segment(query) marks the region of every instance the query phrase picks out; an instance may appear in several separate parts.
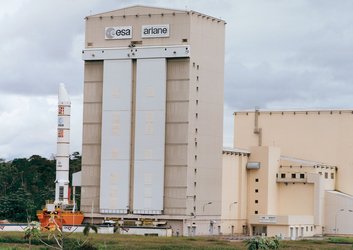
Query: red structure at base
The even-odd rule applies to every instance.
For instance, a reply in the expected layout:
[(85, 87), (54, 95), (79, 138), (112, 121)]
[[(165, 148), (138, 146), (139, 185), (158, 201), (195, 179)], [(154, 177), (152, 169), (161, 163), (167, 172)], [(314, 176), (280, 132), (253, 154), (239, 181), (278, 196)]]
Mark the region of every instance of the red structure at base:
[(82, 213), (78, 211), (74, 212), (57, 208), (52, 211), (48, 211), (45, 207), (45, 209), (37, 211), (37, 216), (40, 222), (42, 228), (45, 228), (50, 229), (56, 226), (61, 227), (64, 225), (81, 225), (83, 221), (84, 217), (83, 213)]

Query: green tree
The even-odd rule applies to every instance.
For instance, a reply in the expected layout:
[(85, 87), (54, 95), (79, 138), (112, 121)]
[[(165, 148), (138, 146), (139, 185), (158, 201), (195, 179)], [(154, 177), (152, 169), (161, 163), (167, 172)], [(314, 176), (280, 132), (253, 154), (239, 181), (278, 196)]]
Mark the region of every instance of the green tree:
[(32, 213), (33, 213), (35, 206), (30, 193), (26, 191), (23, 187), (19, 187), (17, 190), (7, 195), (0, 198), (0, 218), (5, 218), (20, 222), (26, 221), (27, 217), (27, 212)]
[[(46, 202), (46, 200), (54, 200), (55, 192), (56, 159), (47, 159), (37, 155), (33, 155), (28, 158), (17, 158), (11, 161), (0, 160), (0, 219), (7, 219), (11, 221), (25, 222), (27, 219), (27, 212), (29, 217), (33, 219), (36, 218), (36, 210), (42, 209)], [(72, 173), (76, 172), (81, 170), (81, 156), (79, 152), (74, 152), (70, 157), (70, 183), (72, 180)], [(80, 190), (79, 187), (76, 191), (76, 201), (80, 201)]]
[[(36, 210), (42, 209), (46, 202), (46, 200), (53, 200), (55, 195), (55, 169), (56, 163), (55, 159), (47, 159), (37, 155), (33, 155), (28, 158), (17, 158), (11, 161), (0, 160), (0, 219), (7, 219), (11, 221), (24, 222), (27, 220), (27, 212), (29, 217), (33, 219), (36, 218)], [(70, 182), (72, 179), (72, 173), (81, 170), (81, 156), (79, 152), (74, 152), (70, 158)], [(79, 201), (80, 197), (80, 189), (76, 190), (76, 200)]]

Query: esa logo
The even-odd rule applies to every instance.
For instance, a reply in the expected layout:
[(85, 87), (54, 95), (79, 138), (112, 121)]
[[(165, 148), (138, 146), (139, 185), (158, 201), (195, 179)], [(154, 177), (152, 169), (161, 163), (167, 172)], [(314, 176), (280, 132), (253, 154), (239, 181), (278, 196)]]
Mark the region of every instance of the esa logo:
[(132, 26), (117, 26), (115, 27), (106, 27), (105, 30), (105, 39), (131, 39), (132, 37)]

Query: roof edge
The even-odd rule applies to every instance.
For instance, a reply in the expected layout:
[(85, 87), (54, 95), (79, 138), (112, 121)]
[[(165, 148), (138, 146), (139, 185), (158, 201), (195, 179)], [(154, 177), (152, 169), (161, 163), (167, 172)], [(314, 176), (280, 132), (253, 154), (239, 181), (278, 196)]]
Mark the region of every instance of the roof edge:
[(250, 154), (250, 151), (244, 149), (229, 147), (223, 147), (223, 148), (222, 152), (224, 153), (228, 152), (235, 153)]
[(188, 9), (183, 10), (181, 9), (176, 9), (160, 7), (143, 5), (132, 5), (122, 8), (113, 10), (99, 13), (86, 16), (86, 18), (93, 17), (99, 17), (103, 15), (106, 15), (113, 12), (121, 10), (134, 8), (137, 7), (149, 8), (156, 9), (172, 11), (182, 13), (188, 13), (200, 15), (211, 18), (215, 19), (215, 20), (224, 22), (226, 24), (225, 20), (218, 18), (192, 10)]
[(349, 109), (343, 108), (342, 109), (338, 108), (328, 109), (330, 108), (320, 108), (314, 109), (316, 108), (302, 109), (298, 109), (294, 108), (292, 109), (260, 109), (254, 110), (256, 109), (248, 110), (241, 110), (235, 111), (234, 110), (233, 115), (237, 114), (252, 113), (258, 112), (261, 113), (269, 113), (273, 114), (280, 113), (291, 113), (295, 112), (299, 114), (301, 113), (312, 112), (310, 113), (319, 112), (336, 112), (353, 113), (353, 108)]

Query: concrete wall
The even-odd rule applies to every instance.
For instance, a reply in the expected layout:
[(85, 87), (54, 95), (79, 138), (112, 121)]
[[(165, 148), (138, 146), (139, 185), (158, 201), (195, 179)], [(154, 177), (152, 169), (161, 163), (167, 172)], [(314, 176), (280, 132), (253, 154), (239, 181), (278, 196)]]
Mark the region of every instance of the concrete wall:
[(188, 146), (188, 128), (189, 120), (188, 116), (189, 90), (189, 59), (172, 59), (167, 61), (167, 81), (166, 126), (165, 156), (165, 160), (164, 211), (167, 214), (174, 214), (183, 215), (187, 213), (186, 201), (188, 166), (187, 158)]
[[(224, 71), (224, 52), (225, 22), (196, 13), (191, 12), (190, 17), (190, 45), (192, 49), (190, 64), (189, 121), (189, 131), (188, 142), (189, 146), (188, 157), (188, 190), (187, 197), (196, 195), (196, 201), (189, 205), (196, 208), (196, 215), (221, 215), (221, 193), (222, 187), (221, 183), (222, 177), (223, 121), (223, 93)], [(207, 205), (207, 209), (203, 209), (204, 204), (212, 202), (212, 205)]]
[(352, 226), (353, 222), (353, 196), (341, 193), (334, 191), (325, 191), (325, 212), (324, 216), (325, 220), (325, 224), (324, 233), (327, 234), (353, 234), (353, 230)]
[(100, 176), (100, 165), (101, 143), (101, 132), (102, 110), (103, 70), (103, 61), (91, 61), (85, 62), (84, 73), (83, 121), (82, 162), (82, 177), (81, 200), (81, 210), (84, 212), (91, 212), (93, 206), (93, 212), (99, 212)]
[(246, 164), (248, 161), (249, 153), (244, 152), (228, 151), (226, 149), (223, 153), (222, 187), (222, 223), (221, 228), (223, 234), (241, 234), (244, 232), (244, 228), (247, 224), (247, 179)]
[(282, 183), (278, 185), (279, 187), (279, 195), (278, 199), (279, 211), (278, 215), (314, 215), (314, 184), (292, 183), (288, 183), (286, 184)]
[(252, 147), (250, 151), (251, 152), (249, 161), (254, 162), (260, 162), (260, 169), (256, 169), (248, 170), (248, 210), (249, 214), (263, 214), (265, 215), (270, 214), (277, 214), (278, 210), (278, 192), (276, 180), (276, 174), (278, 171), (279, 166), (280, 152), (279, 148), (269, 147)]
[[(282, 155), (290, 156), (314, 161), (323, 162), (330, 165), (339, 166), (336, 187), (339, 191), (353, 195), (353, 188), (350, 177), (353, 173), (353, 169), (350, 164), (353, 160), (353, 156), (350, 151), (353, 146), (353, 130), (349, 129), (353, 126), (353, 112), (350, 110), (319, 110), (317, 111), (261, 111), (258, 117), (258, 126), (262, 131), (262, 145), (266, 146), (276, 146), (281, 148)], [(253, 133), (255, 124), (255, 112), (235, 112), (234, 117), (235, 124), (234, 131), (234, 147), (248, 148), (254, 145), (258, 145), (259, 139), (259, 135)]]

